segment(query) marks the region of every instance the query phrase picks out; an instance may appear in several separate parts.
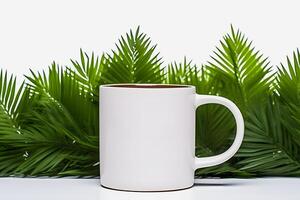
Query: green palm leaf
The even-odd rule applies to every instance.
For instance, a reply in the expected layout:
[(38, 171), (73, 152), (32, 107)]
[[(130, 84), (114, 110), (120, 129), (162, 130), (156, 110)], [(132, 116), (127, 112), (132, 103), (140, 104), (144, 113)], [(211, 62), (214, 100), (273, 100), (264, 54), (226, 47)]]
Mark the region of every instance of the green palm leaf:
[(65, 175), (67, 170), (82, 168), (82, 171), (75, 175), (85, 175), (85, 170), (92, 171), (94, 176), (99, 174), (97, 165), (98, 161), (98, 103), (94, 101), (93, 92), (86, 89), (91, 85), (83, 81), (79, 82), (78, 77), (74, 77), (74, 72), (70, 68), (64, 69), (53, 63), (48, 72), (38, 73), (32, 73), (32, 77), (26, 76), (30, 82), (30, 90), (31, 94), (29, 103), (31, 112), (23, 115), (26, 118), (23, 136), (27, 146), (28, 157), (16, 170), (18, 174), (31, 175), (43, 174), (44, 175)]
[(81, 171), (72, 175), (77, 176), (85, 175), (86, 169), (90, 175), (96, 176), (99, 174), (97, 165), (98, 159), (98, 137), (89, 135), (79, 128), (77, 123), (72, 118), (65, 108), (56, 106), (56, 104), (48, 102), (44, 104), (39, 101), (39, 107), (33, 107), (32, 114), (31, 116), (27, 116), (27, 118), (31, 118), (31, 122), (23, 131), (23, 140), (26, 145), (24, 147), (27, 153), (26, 158), (16, 169), (16, 174), (27, 175), (42, 175), (53, 176), (64, 175), (65, 170), (76, 169), (81, 169)]
[(94, 53), (90, 56), (86, 53), (84, 53), (81, 49), (80, 51), (80, 62), (75, 60), (71, 60), (72, 64), (75, 69), (68, 67), (70, 75), (75, 79), (76, 79), (82, 88), (89, 93), (93, 98), (94, 96), (94, 100), (98, 102), (99, 91), (98, 90), (100, 85), (102, 81), (101, 78), (103, 67), (106, 63), (106, 59), (104, 55), (100, 57), (94, 55)]
[(282, 120), (285, 126), (293, 136), (296, 142), (300, 145), (300, 54), (298, 49), (295, 53), (294, 51), (292, 60), (287, 56), (287, 67), (281, 63), (281, 67), (277, 70), (279, 70), (277, 78), (277, 83), (276, 88), (279, 95), (279, 100), (280, 98), (282, 108), (286, 113), (282, 116)]
[(163, 69), (161, 69), (161, 58), (159, 58), (159, 53), (155, 53), (156, 45), (152, 46), (150, 39), (146, 34), (140, 32), (138, 27), (134, 34), (131, 30), (124, 38), (123, 36), (119, 39), (119, 43), (120, 44), (116, 45), (117, 51), (112, 51), (112, 55), (107, 54), (107, 59), (103, 68), (102, 79), (104, 83), (161, 83), (164, 78)]
[(85, 130), (88, 134), (93, 135), (98, 135), (98, 129), (99, 131), (98, 122), (98, 117), (99, 113), (98, 108), (98, 98), (95, 102), (95, 98), (91, 92), (84, 89), (89, 86), (88, 82), (85, 87), (81, 86), (85, 83), (77, 81), (74, 77), (75, 72), (68, 69), (63, 69), (54, 62), (50, 68), (49, 66), (48, 74), (48, 78), (45, 71), (41, 74), (32, 72), (32, 76), (27, 76), (31, 83), (32, 91), (35, 94), (43, 95), (41, 96), (49, 102), (53, 102), (59, 107), (63, 106), (69, 112), (80, 127)]
[(260, 108), (249, 114), (248, 120), (246, 122), (246, 135), (241, 149), (237, 156), (244, 159), (237, 164), (241, 166), (241, 170), (256, 174), (258, 176), (299, 176), (300, 174), (300, 146), (296, 144), (290, 134), (281, 122), (281, 117), (285, 113), (281, 113), (280, 106), (276, 99), (271, 99), (266, 106), (261, 106)]
[(167, 66), (166, 83), (173, 84), (189, 84), (198, 85), (195, 83), (199, 80), (198, 77), (198, 71), (199, 71), (196, 66), (192, 64), (192, 61), (188, 61), (186, 57), (185, 56), (183, 62), (175, 62), (171, 63)]
[(252, 42), (247, 41), (249, 40), (238, 30), (236, 32), (232, 26), (231, 28), (231, 33), (224, 36), (222, 41), (220, 41), (222, 47), (217, 47), (216, 51), (214, 51), (214, 55), (208, 66), (211, 71), (216, 87), (219, 88), (219, 94), (227, 97), (233, 100), (239, 106), (244, 114), (248, 108), (256, 105), (259, 98), (261, 103), (265, 102), (267, 98), (272, 80), (269, 63), (266, 58), (252, 47)]
[[(49, 67), (48, 71), (39, 72), (32, 72), (30, 76), (26, 76), (28, 81), (27, 85), (17, 86), (15, 77), (9, 76), (4, 71), (0, 71), (0, 176), (99, 176), (99, 166), (98, 136), (99, 128), (99, 85), (110, 83), (162, 83), (195, 85), (198, 94), (208, 94), (224, 96), (234, 101), (242, 111), (245, 119), (246, 130), (244, 143), (236, 156), (222, 165), (196, 170), (196, 176), (244, 177), (263, 176), (300, 176), (300, 75), (300, 54), (298, 50), (293, 53), (292, 59), (287, 58), (287, 64), (280, 64), (275, 81), (267, 59), (260, 52), (255, 50), (251, 42), (239, 31), (231, 27), (231, 32), (225, 35), (207, 65), (197, 66), (185, 58), (182, 62), (173, 62), (164, 69), (159, 55), (156, 51), (156, 45), (152, 45), (150, 38), (139, 30), (131, 31), (121, 38), (112, 53), (99, 56), (89, 55), (81, 50), (79, 61), (71, 60), (71, 64), (64, 68), (54, 63)], [(235, 125), (232, 115), (226, 108), (216, 105), (205, 105), (197, 109), (196, 116), (196, 156), (209, 156), (223, 152), (232, 143), (232, 135), (235, 131)]]
[(17, 90), (16, 82), (16, 78), (12, 76), (8, 76), (7, 73), (1, 70), (0, 75), (0, 175), (13, 174), (15, 170), (18, 166), (24, 159), (23, 155), (26, 151), (18, 146), (23, 143), (22, 138), (21, 131), (18, 120), (20, 107), (19, 106), (20, 99), (22, 99), (23, 91), (23, 83)]

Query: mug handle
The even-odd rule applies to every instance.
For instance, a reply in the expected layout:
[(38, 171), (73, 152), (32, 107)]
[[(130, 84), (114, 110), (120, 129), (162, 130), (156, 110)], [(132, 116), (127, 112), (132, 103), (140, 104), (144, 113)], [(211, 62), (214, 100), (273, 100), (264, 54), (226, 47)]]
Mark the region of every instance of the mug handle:
[(232, 113), (235, 119), (237, 128), (236, 129), (236, 135), (233, 143), (228, 150), (218, 155), (207, 157), (197, 158), (196, 156), (195, 161), (195, 170), (199, 168), (209, 167), (223, 163), (231, 158), (238, 150), (242, 143), (242, 142), (244, 135), (244, 122), (243, 117), (240, 111), (236, 105), (231, 101), (225, 98), (217, 96), (209, 95), (200, 95), (196, 94), (195, 99), (195, 106), (196, 108), (201, 105), (208, 104), (219, 104), (224, 106), (228, 108)]

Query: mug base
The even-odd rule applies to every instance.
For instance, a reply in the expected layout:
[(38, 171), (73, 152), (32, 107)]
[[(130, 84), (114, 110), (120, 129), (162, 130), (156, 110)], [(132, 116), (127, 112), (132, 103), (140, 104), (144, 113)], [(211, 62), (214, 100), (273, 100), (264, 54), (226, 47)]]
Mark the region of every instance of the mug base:
[(170, 189), (154, 190), (141, 190), (131, 189), (133, 190), (129, 189), (125, 189), (115, 188), (103, 185), (104, 184), (100, 184), (101, 186), (102, 187), (106, 189), (117, 191), (130, 192), (171, 192), (184, 190), (192, 188), (194, 185), (193, 183), (191, 186), (180, 188)]

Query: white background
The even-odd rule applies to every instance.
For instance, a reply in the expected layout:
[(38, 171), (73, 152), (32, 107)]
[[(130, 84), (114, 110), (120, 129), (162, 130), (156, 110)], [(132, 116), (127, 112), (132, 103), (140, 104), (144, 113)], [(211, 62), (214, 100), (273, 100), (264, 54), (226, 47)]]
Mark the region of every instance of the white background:
[(54, 60), (63, 65), (69, 64), (69, 58), (78, 58), (80, 47), (89, 52), (94, 51), (98, 54), (110, 51), (121, 34), (125, 33), (131, 28), (135, 29), (138, 25), (152, 38), (153, 42), (158, 44), (158, 49), (166, 62), (182, 60), (185, 55), (198, 64), (205, 63), (223, 35), (229, 31), (231, 23), (236, 27), (241, 29), (254, 43), (257, 48), (270, 58), (271, 64), (276, 65), (285, 60), (285, 56), (300, 46), (300, 30), (299, 26), (300, 14), (300, 2), (296, 0), (251, 0), (246, 1), (238, 0), (209, 0), (205, 1), (197, 0), (186, 0), (182, 1), (170, 0), (134, 0), (120, 1), (114, 0), (98, 1), (88, 0), (80, 1), (72, 0), (68, 1), (58, 0), (18, 0), (0, 0), (0, 68), (4, 68), (20, 77), (24, 74), (28, 74), (30, 69), (44, 69)]

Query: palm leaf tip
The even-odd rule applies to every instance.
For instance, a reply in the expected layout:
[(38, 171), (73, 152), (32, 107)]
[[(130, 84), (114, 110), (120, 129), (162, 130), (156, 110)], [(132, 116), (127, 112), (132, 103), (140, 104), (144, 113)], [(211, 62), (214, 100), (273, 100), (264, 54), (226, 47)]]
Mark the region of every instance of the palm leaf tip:
[(255, 50), (251, 43), (239, 30), (235, 30), (233, 26), (231, 26), (231, 33), (225, 35), (220, 42), (220, 47), (217, 47), (213, 56), (211, 56), (212, 61), (209, 61), (207, 66), (213, 76), (216, 83), (216, 87), (220, 87), (220, 94), (224, 96), (229, 97), (237, 103), (241, 108), (244, 113), (247, 108), (256, 104), (256, 99), (259, 98), (265, 101), (270, 90), (270, 86), (272, 82), (271, 66), (269, 66), (268, 58), (264, 58), (260, 52)]
[(280, 67), (278, 67), (278, 75), (276, 78), (276, 86), (275, 86), (278, 96), (277, 96), (281, 103), (281, 108), (283, 113), (282, 120), (285, 126), (293, 136), (296, 142), (300, 145), (300, 122), (299, 118), (300, 114), (300, 54), (298, 49), (292, 53), (292, 58), (288, 57), (287, 58), (286, 64), (281, 63)]
[(103, 72), (102, 77), (104, 83), (159, 83), (163, 81), (164, 77), (163, 69), (161, 67), (162, 62), (160, 56), (159, 58), (159, 53), (155, 53), (156, 45), (152, 45), (149, 37), (145, 34), (140, 32), (139, 26), (135, 31), (130, 30), (130, 32), (120, 38), (119, 42), (116, 46), (117, 50), (113, 50), (111, 54), (107, 54), (106, 58), (106, 63), (103, 68)]
[[(98, 98), (98, 90), (99, 86), (102, 82), (101, 77), (104, 64), (106, 59), (104, 55), (100, 56), (95, 56), (94, 52), (89, 56), (88, 54), (81, 49), (80, 50), (80, 62), (79, 62), (75, 60), (71, 59), (72, 66), (71, 67), (67, 67), (68, 72), (72, 78), (76, 79), (80, 85), (84, 90), (89, 92), (92, 96), (96, 96), (95, 97), (94, 99)], [(72, 69), (74, 68), (75, 70)]]

